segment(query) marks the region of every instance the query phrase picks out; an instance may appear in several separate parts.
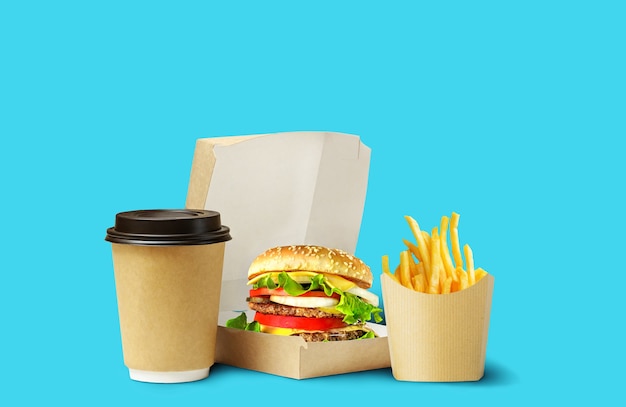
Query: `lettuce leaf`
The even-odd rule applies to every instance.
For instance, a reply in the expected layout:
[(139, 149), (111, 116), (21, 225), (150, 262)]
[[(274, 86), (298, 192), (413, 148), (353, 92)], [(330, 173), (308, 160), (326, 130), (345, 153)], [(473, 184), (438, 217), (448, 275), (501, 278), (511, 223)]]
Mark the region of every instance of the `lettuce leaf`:
[(368, 331), (366, 334), (358, 338), (357, 339), (357, 340), (364, 339), (376, 338), (376, 336), (374, 332), (372, 331)]
[(239, 316), (228, 320), (226, 323), (226, 327), (249, 331), (260, 332), (260, 327), (259, 322), (255, 321), (248, 323), (246, 314), (243, 311)]
[(340, 301), (335, 308), (339, 311), (345, 314), (343, 321), (349, 324), (354, 324), (360, 321), (364, 322), (372, 319), (372, 313), (375, 322), (379, 322), (383, 320), (379, 314), (383, 310), (363, 301), (356, 295), (349, 293), (342, 293)]
[(271, 277), (271, 276), (272, 275), (268, 274), (267, 275), (263, 277), (253, 285), (254, 290), (255, 289), (262, 288), (267, 288), (272, 289), (276, 288), (276, 285)]

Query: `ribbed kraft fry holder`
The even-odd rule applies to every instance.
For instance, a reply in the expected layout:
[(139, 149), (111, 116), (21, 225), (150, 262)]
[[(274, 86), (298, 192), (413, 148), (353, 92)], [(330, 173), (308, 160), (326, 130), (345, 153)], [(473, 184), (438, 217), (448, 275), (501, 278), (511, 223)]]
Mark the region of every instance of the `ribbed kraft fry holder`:
[(483, 378), (494, 281), (493, 275), (488, 274), (471, 287), (449, 294), (428, 294), (414, 291), (401, 285), (383, 272), (381, 279), (392, 371), (394, 378), (401, 381), (426, 382), (445, 382), (476, 381)]

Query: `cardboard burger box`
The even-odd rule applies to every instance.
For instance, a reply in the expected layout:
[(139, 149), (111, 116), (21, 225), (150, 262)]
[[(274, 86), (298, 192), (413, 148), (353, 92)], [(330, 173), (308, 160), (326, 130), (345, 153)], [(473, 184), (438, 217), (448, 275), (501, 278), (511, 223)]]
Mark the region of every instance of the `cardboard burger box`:
[[(301, 337), (289, 337), (225, 328), (225, 322), (248, 309), (246, 298), (248, 294), (247, 277), (249, 265), (261, 253), (274, 246), (306, 244), (333, 247), (355, 254), (366, 195), (371, 150), (361, 142), (359, 136), (329, 132), (287, 132), (281, 133), (197, 139), (185, 207), (192, 209), (211, 209), (220, 212), (223, 222), (231, 228), (233, 239), (226, 247), (220, 299), (220, 311), (215, 362), (291, 378), (299, 379), (391, 367), (385, 325), (369, 324), (379, 336), (373, 339), (331, 342), (305, 342)], [(248, 310), (248, 321), (254, 314)]]

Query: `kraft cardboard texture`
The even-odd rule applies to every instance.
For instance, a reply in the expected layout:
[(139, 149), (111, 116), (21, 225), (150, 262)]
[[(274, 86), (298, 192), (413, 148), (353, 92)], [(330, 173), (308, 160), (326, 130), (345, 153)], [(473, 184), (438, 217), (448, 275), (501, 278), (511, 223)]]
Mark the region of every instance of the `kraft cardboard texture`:
[(210, 209), (220, 212), (222, 221), (231, 228), (233, 239), (226, 248), (224, 263), (216, 355), (216, 362), (298, 379), (386, 367), (390, 366), (387, 338), (383, 337), (344, 344), (330, 342), (312, 346), (300, 338), (239, 331), (223, 327), (225, 321), (249, 309), (245, 300), (248, 295), (247, 272), (250, 264), (259, 254), (272, 247), (281, 245), (314, 244), (355, 252), (366, 195), (371, 150), (354, 135), (329, 132), (287, 132), (283, 133), (198, 139), (196, 143), (187, 197), (186, 207), (192, 209)]
[(112, 243), (114, 269), (123, 352), (125, 365), (130, 369), (159, 372), (177, 372), (209, 368), (214, 362), (215, 344), (224, 248), (224, 243), (189, 246), (141, 246)]
[(301, 338), (262, 334), (223, 327), (218, 328), (216, 353), (218, 357), (217, 362), (239, 367), (296, 379), (302, 379), (390, 367), (390, 362), (385, 327), (372, 323), (372, 327), (382, 337), (374, 339), (325, 343), (307, 343)]
[(427, 294), (414, 291), (399, 284), (383, 273), (381, 279), (393, 377), (401, 381), (433, 382), (476, 381), (483, 377), (484, 371), (494, 279), (489, 273), (474, 285), (461, 291), (448, 294)]

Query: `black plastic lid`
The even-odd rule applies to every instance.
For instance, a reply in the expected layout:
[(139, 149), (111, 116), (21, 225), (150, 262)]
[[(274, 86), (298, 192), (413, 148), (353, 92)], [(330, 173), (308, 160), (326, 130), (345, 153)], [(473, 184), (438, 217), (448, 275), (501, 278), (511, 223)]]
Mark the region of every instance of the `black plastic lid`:
[(208, 210), (178, 209), (156, 209), (154, 210), (142, 210), (123, 212), (116, 214), (115, 226), (107, 229), (106, 241), (122, 244), (171, 246), (212, 244), (231, 240), (230, 229), (222, 225), (219, 212)]

